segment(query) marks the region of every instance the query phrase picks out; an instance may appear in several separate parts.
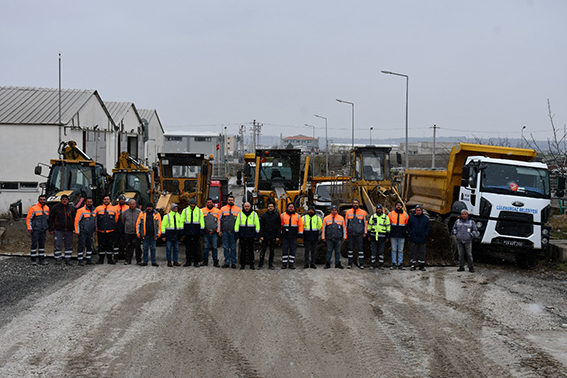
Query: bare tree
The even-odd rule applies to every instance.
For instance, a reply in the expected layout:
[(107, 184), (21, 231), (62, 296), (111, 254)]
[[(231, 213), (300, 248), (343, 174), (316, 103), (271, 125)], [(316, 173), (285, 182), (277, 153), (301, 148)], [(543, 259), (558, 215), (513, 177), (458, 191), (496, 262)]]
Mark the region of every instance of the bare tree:
[(475, 143), (479, 144), (495, 146), (512, 147), (512, 144), (509, 138), (489, 138), (485, 140), (481, 137), (478, 137), (473, 134), (473, 138)]
[(565, 124), (562, 131), (555, 126), (554, 119), (555, 114), (552, 113), (550, 102), (548, 98), (547, 102), (548, 106), (548, 115), (550, 122), (553, 136), (547, 139), (547, 150), (543, 151), (541, 147), (537, 143), (533, 135), (530, 132), (530, 139), (524, 138), (524, 140), (528, 146), (536, 151), (544, 163), (547, 164), (550, 169), (563, 177), (567, 172), (567, 150), (566, 146), (567, 138), (567, 127)]

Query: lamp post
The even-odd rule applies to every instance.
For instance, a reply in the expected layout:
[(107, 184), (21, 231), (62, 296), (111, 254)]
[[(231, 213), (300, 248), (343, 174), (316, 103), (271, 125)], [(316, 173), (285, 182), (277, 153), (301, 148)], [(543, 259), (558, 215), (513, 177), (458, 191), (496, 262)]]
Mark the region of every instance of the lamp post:
[(370, 145), (372, 145), (372, 133), (373, 127), (370, 127), (369, 131), (370, 133)]
[(227, 143), (227, 126), (224, 126), (224, 130), (223, 147), (223, 153), (225, 169), (225, 177), (229, 178), (228, 177), (228, 175), (227, 156), (226, 156), (228, 152)]
[(408, 157), (409, 159), (408, 146), (408, 98), (409, 80), (409, 76), (404, 74), (397, 73), (389, 71), (382, 70), (381, 73), (405, 77), (406, 79), (406, 105), (405, 128), (405, 168), (408, 169), (409, 167), (409, 162)]
[(524, 145), (524, 139), (523, 132), (526, 127), (525, 125), (524, 125), (521, 130), (521, 146), (523, 149)]
[(325, 120), (325, 138), (326, 142), (325, 146), (326, 164), (326, 176), (328, 176), (328, 143), (327, 124), (327, 118), (316, 114), (313, 115), (316, 117), (321, 118)]
[(335, 100), (341, 103), (343, 103), (350, 104), (352, 107), (352, 149), (354, 149), (354, 103), (351, 102), (338, 99)]

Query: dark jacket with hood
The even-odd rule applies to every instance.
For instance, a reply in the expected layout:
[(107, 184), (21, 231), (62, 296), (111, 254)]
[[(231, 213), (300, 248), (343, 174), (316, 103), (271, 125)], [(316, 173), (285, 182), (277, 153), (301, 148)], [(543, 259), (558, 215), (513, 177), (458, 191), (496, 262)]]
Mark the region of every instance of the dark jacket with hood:
[(69, 231), (73, 232), (74, 230), (75, 207), (69, 202), (65, 207), (61, 203), (57, 203), (51, 208), (49, 216), (49, 231)]
[(260, 236), (267, 239), (271, 239), (280, 238), (281, 234), (281, 218), (279, 213), (275, 210), (272, 212), (266, 212), (261, 216), (260, 221)]
[(410, 215), (410, 217), (407, 226), (407, 231), (410, 241), (414, 243), (422, 244), (426, 243), (430, 230), (430, 226), (429, 219), (426, 215), (422, 213), (421, 215)]

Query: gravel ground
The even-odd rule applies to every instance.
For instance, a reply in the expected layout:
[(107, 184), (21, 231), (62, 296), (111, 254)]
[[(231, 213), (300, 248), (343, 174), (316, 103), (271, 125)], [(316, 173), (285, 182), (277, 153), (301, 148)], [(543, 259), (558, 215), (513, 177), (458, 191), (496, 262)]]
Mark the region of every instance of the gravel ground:
[(160, 268), (117, 265), (30, 267), (28, 258), (1, 258), (0, 376), (6, 377), (380, 377), (430, 376), (435, 377), (566, 377), (567, 367), (567, 307), (565, 303), (567, 274), (520, 271), (511, 266), (477, 265), (477, 273), (459, 272), (453, 267), (433, 267), (424, 272), (321, 269), (313, 270), (237, 270), (208, 267), (168, 268), (163, 264), (164, 250), (158, 248)]

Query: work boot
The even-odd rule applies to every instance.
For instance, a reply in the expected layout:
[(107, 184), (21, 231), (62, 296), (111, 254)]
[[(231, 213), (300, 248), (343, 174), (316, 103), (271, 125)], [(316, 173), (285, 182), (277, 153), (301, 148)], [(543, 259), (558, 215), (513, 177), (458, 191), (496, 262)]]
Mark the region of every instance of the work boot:
[(201, 265), (204, 266), (208, 266), (208, 260), (204, 260), (206, 261), (203, 261)]
[(373, 263), (369, 268), (370, 270), (374, 270), (375, 269), (375, 265)]
[(60, 258), (61, 259), (56, 259), (55, 262), (56, 265), (60, 265), (62, 263), (62, 259)]
[(360, 270), (361, 269), (364, 269), (364, 265), (361, 261), (358, 266)]
[(309, 268), (309, 264), (305, 263), (303, 269), (308, 269)]
[(419, 266), (419, 270), (422, 271), (426, 271), (425, 266), (424, 268), (424, 264), (420, 264)]
[(193, 266), (196, 267), (200, 267), (200, 263), (198, 262), (194, 262)]
[(70, 259), (66, 258), (65, 257), (64, 262), (66, 265), (70, 265), (71, 264)]
[(103, 264), (104, 262), (105, 255), (103, 254), (99, 254), (99, 261), (98, 259), (97, 264)]
[(245, 265), (241, 265), (240, 268), (240, 270), (244, 270), (245, 269)]
[(287, 269), (287, 263), (283, 263), (285, 264), (282, 264), (282, 269)]
[(317, 269), (317, 266), (314, 264), (310, 264), (310, 268), (313, 269)]
[(31, 257), (31, 265), (37, 265), (36, 257)]
[(296, 269), (295, 265), (292, 263), (291, 262), (288, 266), (288, 268), (293, 270)]
[(351, 269), (352, 268), (352, 264), (350, 261), (347, 266), (347, 269)]
[(159, 264), (157, 263), (152, 263), (150, 264), (154, 267), (159, 267)]
[(173, 267), (173, 264), (171, 260), (168, 260), (167, 263), (168, 268), (169, 267)]
[(87, 259), (86, 260), (86, 265), (92, 265), (93, 263), (91, 259), (89, 258)]
[(182, 266), (185, 267), (190, 267), (191, 266), (191, 262), (190, 261), (186, 261), (186, 263)]
[(226, 263), (224, 264), (223, 264), (222, 268), (229, 268), (230, 266), (230, 264)]
[(394, 270), (398, 268), (397, 267), (396, 264), (392, 264), (392, 267), (391, 265), (390, 270)]
[(412, 264), (410, 268), (411, 271), (415, 271), (416, 269), (415, 265)]
[(464, 267), (460, 266), (457, 271), (460, 272), (464, 271), (465, 270)]
[(474, 267), (470, 267), (469, 270), (469, 272), (474, 273)]
[(175, 261), (173, 263), (174, 268), (175, 267), (181, 266), (181, 264), (179, 262)]
[(40, 257), (38, 263), (40, 265), (48, 265), (48, 264), (44, 257)]
[(405, 270), (405, 267), (404, 269), (403, 264), (399, 264), (401, 265), (398, 265), (398, 269), (401, 270)]
[(384, 269), (383, 268), (383, 264), (381, 263), (379, 263), (378, 268), (380, 270)]
[(112, 255), (109, 255), (107, 258), (107, 264), (115, 265), (116, 263), (113, 259)]
[(330, 264), (331, 263), (327, 262), (326, 261), (324, 269), (329, 269), (330, 268)]
[(232, 263), (234, 264), (231, 264), (231, 268), (234, 269), (236, 269), (236, 264)]
[(263, 268), (263, 264), (261, 263), (260, 263), (257, 268), (259, 270)]
[(275, 269), (273, 265), (269, 265), (269, 270), (274, 270)]
[(251, 270), (255, 270), (255, 268), (253, 264), (251, 264), (250, 267)]
[(344, 268), (340, 262), (336, 264), (335, 263), (335, 268), (340, 269), (344, 269)]
[(216, 267), (220, 267), (219, 262), (219, 260), (214, 260), (214, 262), (213, 266)]
[(78, 266), (84, 266), (84, 264), (83, 260), (79, 260), (78, 262)]

